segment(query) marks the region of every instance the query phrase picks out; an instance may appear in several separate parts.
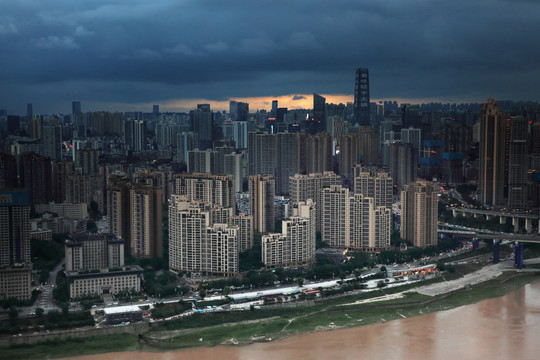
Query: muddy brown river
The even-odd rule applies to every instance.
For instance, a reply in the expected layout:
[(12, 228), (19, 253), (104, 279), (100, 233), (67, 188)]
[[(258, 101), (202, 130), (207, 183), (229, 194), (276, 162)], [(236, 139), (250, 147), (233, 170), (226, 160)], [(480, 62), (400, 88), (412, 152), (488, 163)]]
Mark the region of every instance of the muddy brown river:
[(273, 360), (296, 359), (371, 359), (416, 359), (449, 360), (496, 359), (535, 360), (540, 359), (540, 281), (536, 281), (500, 298), (485, 300), (478, 303), (440, 312), (356, 328), (330, 331), (302, 335), (267, 343), (260, 343), (243, 346), (221, 346), (210, 348), (198, 348), (159, 353), (139, 352), (113, 353), (78, 357), (78, 360), (173, 360), (180, 359), (213, 360)]

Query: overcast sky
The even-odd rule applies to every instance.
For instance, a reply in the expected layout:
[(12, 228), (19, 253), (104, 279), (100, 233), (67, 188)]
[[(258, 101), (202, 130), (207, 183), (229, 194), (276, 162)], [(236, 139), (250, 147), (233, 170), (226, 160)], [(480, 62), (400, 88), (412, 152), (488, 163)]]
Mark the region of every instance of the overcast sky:
[(445, 102), (482, 102), (488, 97), (518, 100), (540, 100), (540, 0), (331, 0), (115, 0), (0, 0), (0, 107), (13, 114), (26, 114), (26, 103), (32, 103), (35, 113), (71, 112), (71, 100), (81, 100), (83, 111), (104, 109), (121, 111), (136, 110), (151, 111), (151, 104), (160, 104), (162, 111), (185, 111), (198, 102), (211, 102), (216, 109), (225, 109), (229, 99), (243, 99), (250, 102), (250, 110), (265, 107), (272, 98), (280, 96), (280, 106), (301, 107), (303, 97), (310, 101), (312, 93), (324, 94), (330, 100), (352, 99), (356, 67), (369, 67), (372, 99), (405, 99), (412, 102), (433, 100)]

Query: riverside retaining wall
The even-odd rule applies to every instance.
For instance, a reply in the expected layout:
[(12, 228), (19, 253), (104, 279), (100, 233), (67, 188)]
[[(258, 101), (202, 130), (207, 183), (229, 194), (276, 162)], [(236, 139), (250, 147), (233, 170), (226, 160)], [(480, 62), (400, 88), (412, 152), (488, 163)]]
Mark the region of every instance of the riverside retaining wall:
[(41, 332), (37, 334), (26, 334), (22, 336), (13, 335), (8, 337), (0, 337), (0, 346), (5, 347), (13, 345), (34, 344), (43, 342), (65, 340), (71, 338), (76, 338), (98, 336), (103, 336), (117, 334), (127, 333), (136, 335), (145, 333), (150, 329), (150, 324), (145, 322), (141, 322), (123, 326), (100, 328), (91, 328), (60, 331), (56, 331), (47, 333)]

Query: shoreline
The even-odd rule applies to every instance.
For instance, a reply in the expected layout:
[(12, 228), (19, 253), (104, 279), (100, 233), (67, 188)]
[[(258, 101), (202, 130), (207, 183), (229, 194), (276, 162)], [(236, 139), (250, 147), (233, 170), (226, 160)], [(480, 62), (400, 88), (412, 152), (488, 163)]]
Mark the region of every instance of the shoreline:
[[(349, 317), (348, 313), (367, 311), (374, 312), (374, 317), (362, 319), (356, 323), (350, 323), (341, 325), (331, 322), (326, 326), (318, 325), (314, 329), (290, 332), (270, 333), (271, 336), (253, 336), (249, 338), (237, 339), (233, 337), (217, 343), (213, 342), (209, 343), (204, 339), (205, 332), (226, 327), (237, 326), (242, 327), (254, 321), (222, 324), (204, 328), (194, 328), (182, 330), (177, 330), (179, 333), (161, 338), (164, 342), (145, 343), (145, 352), (156, 352), (171, 351), (202, 347), (229, 346), (245, 346), (259, 342), (274, 341), (300, 335), (369, 325), (405, 318), (418, 316), (434, 312), (443, 311), (478, 302), (486, 299), (503, 296), (522, 287), (535, 280), (540, 270), (528, 273), (516, 272), (501, 279), (493, 278), (485, 281), (419, 300), (405, 301), (399, 301), (408, 298), (402, 294), (415, 294), (417, 289), (435, 286), (439, 283), (427, 285), (388, 295), (361, 300), (359, 304), (337, 304), (332, 306), (341, 308), (324, 309), (304, 315), (312, 317), (323, 314), (335, 315), (347, 311), (346, 306), (352, 307), (345, 315)], [(503, 291), (498, 292), (495, 296), (491, 296), (491, 291), (482, 296), (476, 293), (472, 301), (465, 296), (457, 299), (450, 299), (472, 291), (478, 293), (487, 287), (498, 287), (508, 282), (514, 285)], [(203, 339), (204, 343), (200, 344), (196, 342), (184, 345), (175, 343), (172, 347), (167, 347), (167, 340), (176, 339), (188, 335), (199, 336)], [(170, 331), (162, 330), (145, 334), (165, 333)], [(271, 320), (275, 318), (261, 318), (259, 322)], [(384, 319), (380, 317), (381, 313), (385, 315)], [(289, 320), (288, 326), (293, 322)], [(397, 302), (391, 302), (394, 298)]]
[[(151, 330), (145, 333), (142, 338), (129, 334), (83, 338), (74, 338), (31, 345), (0, 348), (1, 357), (26, 358), (32, 359), (47, 356), (51, 358), (66, 358), (76, 356), (100, 356), (98, 354), (122, 352), (152, 353), (220, 346), (244, 346), (258, 342), (273, 341), (303, 334), (362, 326), (421, 315), (428, 313), (447, 310), (486, 299), (503, 296), (535, 280), (540, 270), (528, 272), (520, 272), (513, 270), (511, 274), (495, 277), (476, 283), (471, 283), (464, 277), (446, 282), (453, 283), (460, 281), (465, 285), (451, 291), (432, 296), (420, 294), (420, 290), (437, 286), (441, 287), (441, 283), (419, 286), (395, 293), (390, 296), (378, 296), (378, 292), (368, 299), (348, 301), (357, 294), (320, 302), (314, 305), (301, 305), (292, 309), (255, 310), (259, 318), (237, 322), (223, 323), (207, 327), (170, 330)], [(267, 316), (272, 313), (281, 315)], [(489, 265), (481, 269), (495, 266)]]

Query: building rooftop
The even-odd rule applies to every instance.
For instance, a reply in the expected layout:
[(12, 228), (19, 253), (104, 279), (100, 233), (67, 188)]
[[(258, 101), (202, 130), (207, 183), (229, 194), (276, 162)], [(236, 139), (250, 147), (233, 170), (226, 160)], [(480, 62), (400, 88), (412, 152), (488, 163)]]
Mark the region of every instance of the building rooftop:
[(105, 315), (107, 315), (132, 312), (139, 312), (143, 311), (140, 306), (141, 305), (129, 305), (125, 306), (117, 306), (103, 309)]
[(80, 278), (89, 277), (116, 276), (120, 275), (138, 273), (143, 273), (143, 269), (137, 265), (127, 265), (129, 266), (124, 266), (116, 268), (112, 268), (89, 270), (83, 270), (67, 272), (66, 273), (67, 276), (72, 278), (76, 277)]

